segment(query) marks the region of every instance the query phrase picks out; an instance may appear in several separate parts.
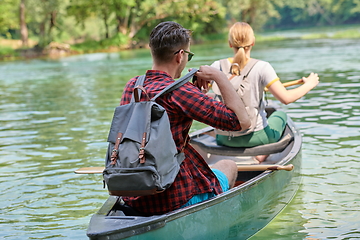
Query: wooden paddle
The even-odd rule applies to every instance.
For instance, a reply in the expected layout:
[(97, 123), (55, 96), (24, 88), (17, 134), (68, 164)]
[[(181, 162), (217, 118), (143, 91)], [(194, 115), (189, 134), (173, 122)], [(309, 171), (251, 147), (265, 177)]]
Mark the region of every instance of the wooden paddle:
[[(276, 170), (283, 170), (290, 171), (295, 167), (291, 164), (285, 166), (277, 165), (264, 165), (261, 164), (257, 165), (237, 165), (238, 171), (257, 171)], [(104, 168), (105, 167), (83, 167), (85, 168), (80, 168), (74, 171), (75, 173), (80, 174), (98, 174), (103, 172)]]
[(275, 170), (284, 170), (289, 171), (293, 170), (294, 166), (292, 164), (284, 165), (286, 166), (278, 165), (267, 165), (263, 164), (249, 165), (243, 165), (239, 164), (238, 166), (237, 164), (238, 171), (258, 171)]
[[(302, 84), (305, 82), (301, 79), (299, 79), (297, 80), (291, 81), (283, 83), (282, 83), (285, 88), (288, 87)], [(265, 88), (264, 91), (267, 91), (265, 92), (269, 91), (268, 88)]]
[(75, 173), (80, 174), (95, 174), (102, 173), (105, 168), (103, 167), (83, 167), (85, 168), (80, 168), (74, 171)]

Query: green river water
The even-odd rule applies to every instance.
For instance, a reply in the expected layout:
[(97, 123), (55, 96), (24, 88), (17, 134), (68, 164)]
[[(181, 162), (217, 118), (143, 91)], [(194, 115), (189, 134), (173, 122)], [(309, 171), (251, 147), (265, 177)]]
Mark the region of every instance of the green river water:
[[(86, 231), (89, 220), (108, 197), (107, 190), (102, 188), (102, 175), (77, 175), (72, 172), (78, 168), (92, 166), (103, 166), (107, 145), (106, 141), (114, 108), (118, 105), (123, 87), (132, 76), (143, 74), (146, 69), (151, 68), (151, 57), (148, 50), (143, 49), (116, 53), (98, 53), (74, 56), (53, 60), (32, 60), (0, 63), (0, 239), (87, 239)], [(286, 209), (251, 239), (360, 239), (360, 67), (360, 45), (358, 39), (320, 39), (316, 40), (292, 40), (257, 43), (252, 52), (252, 56), (270, 62), (283, 81), (294, 80), (313, 72), (319, 73), (321, 82), (315, 89), (295, 103), (282, 107), (295, 122), (303, 135), (303, 181), (298, 193)], [(217, 59), (231, 56), (231, 50), (225, 43), (191, 46), (195, 56), (187, 67), (198, 67), (204, 64), (210, 64)], [(192, 130), (203, 128), (203, 124), (195, 123)]]

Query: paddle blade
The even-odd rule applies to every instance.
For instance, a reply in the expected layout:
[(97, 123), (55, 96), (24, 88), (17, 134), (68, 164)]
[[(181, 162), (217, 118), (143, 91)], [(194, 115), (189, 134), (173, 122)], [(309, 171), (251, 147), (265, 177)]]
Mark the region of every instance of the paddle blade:
[(284, 170), (289, 171), (293, 170), (294, 166), (292, 164), (288, 164), (290, 165), (280, 166), (269, 167), (268, 170)]

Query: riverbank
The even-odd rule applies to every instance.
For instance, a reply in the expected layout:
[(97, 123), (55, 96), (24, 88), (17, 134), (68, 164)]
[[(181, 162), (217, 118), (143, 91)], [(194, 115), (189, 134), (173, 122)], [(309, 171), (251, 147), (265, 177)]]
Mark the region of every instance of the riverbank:
[[(39, 48), (35, 45), (38, 43), (29, 39), (29, 48), (21, 48), (21, 41), (19, 40), (0, 39), (0, 61), (8, 61), (29, 59), (38, 58), (50, 58), (54, 59), (72, 55), (100, 52), (117, 52), (130, 49), (146, 48), (148, 47), (147, 43), (129, 40), (124, 36), (118, 35), (109, 39), (105, 39), (98, 41), (92, 40), (74, 44), (52, 42), (47, 46), (43, 48)], [(301, 39), (305, 40), (310, 39), (343, 39), (347, 38), (352, 39), (360, 39), (360, 25), (344, 25), (346, 26), (313, 27), (315, 28), (279, 30), (267, 31), (256, 34), (256, 42), (275, 41)], [(221, 41), (227, 41), (227, 33), (220, 33), (211, 35), (203, 36), (199, 39), (194, 39), (193, 44), (200, 44)]]

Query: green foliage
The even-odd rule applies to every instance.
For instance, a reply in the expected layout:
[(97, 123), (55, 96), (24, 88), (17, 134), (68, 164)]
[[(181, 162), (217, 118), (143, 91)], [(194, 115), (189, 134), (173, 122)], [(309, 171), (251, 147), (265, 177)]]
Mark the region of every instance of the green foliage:
[(80, 53), (93, 52), (94, 52), (101, 49), (102, 47), (99, 41), (93, 40), (89, 40), (82, 43), (71, 45), (71, 49)]
[(248, 22), (255, 30), (259, 30), (266, 24), (268, 20), (272, 18), (280, 20), (281, 16), (277, 8), (281, 8), (287, 5), (287, 1), (279, 0), (240, 0), (242, 1), (236, 0), (225, 0), (224, 5), (227, 11), (227, 15), (231, 22), (238, 22), (236, 21)]
[[(148, 41), (149, 34), (153, 27), (160, 22), (169, 20), (179, 22), (185, 27), (192, 30), (195, 42), (202, 42), (218, 40), (224, 40), (230, 24), (236, 21), (245, 21), (251, 24), (257, 33), (260, 29), (291, 28), (302, 26), (315, 26), (354, 23), (360, 23), (360, 0), (210, 0), (182, 0), (178, 1), (168, 0), (26, 0), (26, 21), (29, 32), (29, 38), (38, 40), (40, 46), (46, 46), (50, 41), (65, 42), (83, 42), (72, 47), (81, 51), (97, 51), (101, 49), (125, 47), (131, 44), (142, 44)], [(0, 0), (0, 35), (7, 38), (20, 38), (19, 13), (20, 0)], [(325, 36), (320, 33), (304, 36), (302, 38), (347, 37), (358, 37), (358, 31), (347, 31), (330, 36)], [(256, 40), (261, 41), (261, 37)]]
[(351, 29), (347, 30), (341, 31), (335, 33), (332, 37), (335, 38), (360, 38), (360, 33), (359, 29)]
[(211, 33), (213, 34), (208, 34), (202, 35), (195, 39), (196, 42), (218, 42), (222, 43), (227, 42), (228, 38), (228, 34), (226, 33)]
[(114, 46), (119, 47), (123, 46), (128, 44), (130, 39), (129, 38), (129, 37), (120, 33), (117, 33), (116, 35), (110, 38), (102, 40), (101, 42), (103, 46), (110, 47)]
[(3, 35), (7, 37), (7, 38), (11, 38), (11, 34), (10, 32), (11, 30), (19, 28), (19, 18), (17, 12), (18, 14), (18, 5), (17, 0), (0, 0), (0, 35)]
[(185, 27), (193, 31), (193, 38), (198, 41), (202, 41), (206, 40), (204, 35), (215, 34), (214, 36), (219, 33), (223, 33), (223, 28), (226, 24), (225, 17), (226, 11), (225, 7), (224, 7), (217, 2), (212, 0), (203, 0), (201, 1), (189, 1), (185, 7), (186, 11), (182, 14), (175, 15), (175, 16), (172, 20), (176, 21), (180, 23)]
[(282, 7), (278, 7), (276, 8), (282, 17), (278, 19), (271, 18), (264, 26), (281, 27), (288, 27), (311, 26), (315, 26), (338, 25), (348, 23), (359, 23), (360, 17), (360, 0), (298, 0), (300, 1), (288, 2)]
[(301, 39), (320, 39), (329, 38), (329, 35), (325, 33), (317, 33), (313, 34), (310, 34), (302, 36)]
[(14, 60), (19, 55), (17, 51), (10, 47), (4, 47), (0, 46), (0, 60)]
[(126, 36), (120, 33), (119, 33), (114, 36), (114, 37), (98, 41), (94, 40), (88, 40), (82, 43), (72, 45), (71, 48), (73, 50), (82, 53), (96, 52), (97, 51), (109, 49), (113, 47), (117, 49), (120, 49), (128, 45), (129, 41), (129, 40), (128, 36)]
[(16, 51), (10, 47), (0, 47), (0, 55), (10, 55), (14, 53)]
[(277, 41), (281, 41), (286, 39), (286, 37), (282, 36), (266, 36), (256, 35), (256, 42), (262, 42)]
[(29, 38), (33, 35), (37, 36), (39, 40), (38, 46), (44, 47), (61, 35), (62, 32), (66, 32), (68, 30), (63, 28), (63, 21), (67, 18), (65, 10), (68, 3), (69, 5), (69, 0), (25, 0), (26, 14), (26, 18), (27, 24), (29, 31)]

